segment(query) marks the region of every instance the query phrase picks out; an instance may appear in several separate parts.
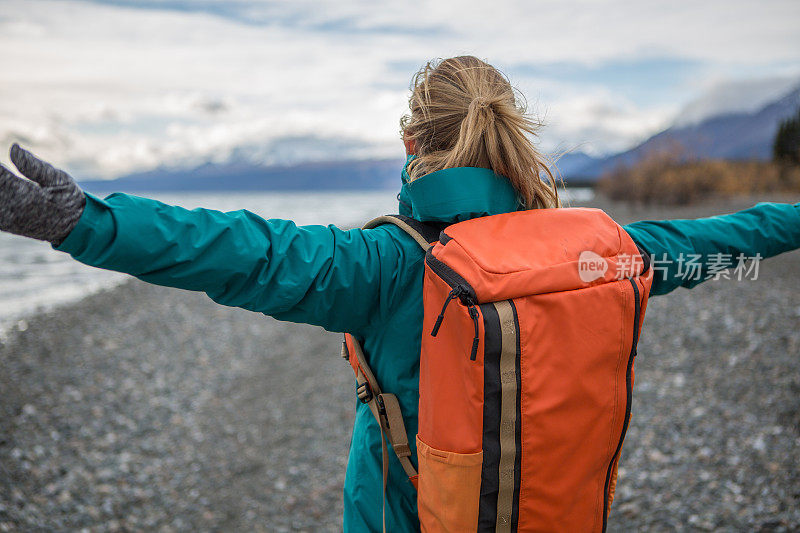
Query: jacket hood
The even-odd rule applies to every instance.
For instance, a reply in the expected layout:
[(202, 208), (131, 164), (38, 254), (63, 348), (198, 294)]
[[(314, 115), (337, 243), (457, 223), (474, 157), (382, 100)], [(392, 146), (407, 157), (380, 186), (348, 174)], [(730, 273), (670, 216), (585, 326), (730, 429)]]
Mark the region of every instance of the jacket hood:
[(416, 156), (410, 155), (401, 173), (402, 187), (398, 197), (400, 214), (425, 222), (437, 222), (454, 223), (473, 218), (511, 212), (521, 209), (522, 205), (515, 190), (508, 179), (495, 173), (489, 169), (477, 167), (457, 167), (440, 170), (411, 181), (407, 171), (408, 165)]

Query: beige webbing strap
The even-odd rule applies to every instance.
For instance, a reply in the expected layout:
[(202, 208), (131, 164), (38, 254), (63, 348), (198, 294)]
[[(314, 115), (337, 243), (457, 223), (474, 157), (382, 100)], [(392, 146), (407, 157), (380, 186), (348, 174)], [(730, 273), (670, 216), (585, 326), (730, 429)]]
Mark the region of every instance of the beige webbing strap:
[(385, 523), (386, 489), (388, 477), (388, 451), (386, 443), (387, 437), (394, 452), (409, 478), (416, 476), (417, 472), (410, 460), (411, 452), (399, 402), (394, 394), (385, 394), (381, 392), (374, 375), (366, 362), (363, 351), (359, 343), (353, 338), (352, 343), (358, 363), (358, 370), (356, 374), (357, 392), (359, 399), (368, 405), (379, 426), (381, 433), (382, 457), (382, 509), (383, 531), (386, 532)]
[[(375, 377), (367, 363), (362, 349), (360, 344), (356, 339), (351, 337), (355, 356), (357, 361), (357, 368), (360, 370), (356, 372), (357, 387), (357, 391), (359, 398), (366, 403), (368, 402), (367, 398), (372, 394), (374, 396), (382, 393)], [(343, 354), (347, 354), (347, 346), (343, 343)]]
[[(386, 491), (388, 476), (388, 451), (386, 443), (386, 439), (390, 434), (386, 417), (382, 415), (378, 400), (380, 395), (372, 394), (372, 397), (366, 402), (379, 426), (381, 434), (382, 460), (382, 488), (381, 495), (383, 532), (386, 533), (385, 518), (386, 496)], [(362, 387), (359, 387), (359, 397), (365, 396), (361, 391)], [(364, 374), (359, 372), (359, 376), (364, 380)]]
[(363, 229), (371, 229), (383, 224), (392, 224), (400, 228), (410, 236), (421, 246), (423, 250), (427, 250), (431, 245), (421, 234), (401, 219), (389, 215), (385, 215), (376, 218), (366, 223), (363, 227)]
[[(417, 472), (410, 459), (411, 451), (405, 426), (399, 402), (394, 394), (381, 393), (375, 381), (370, 381), (372, 374), (366, 363), (359, 361), (360, 371), (357, 375), (357, 389), (359, 398), (370, 407), (374, 417), (386, 434), (394, 452), (409, 478), (416, 476)], [(368, 398), (371, 390), (373, 398)], [(356, 351), (361, 350), (357, 346)]]
[[(383, 422), (378, 418), (381, 434), (382, 456), (382, 495), (381, 499), (382, 505), (382, 527), (383, 533), (386, 533), (386, 492), (388, 476), (388, 454), (385, 436), (385, 430)], [(375, 416), (376, 414), (376, 410), (370, 408)], [(375, 403), (374, 399), (371, 403)]]
[(399, 402), (394, 394), (383, 393), (379, 395), (378, 401), (383, 404), (384, 410), (384, 414), (389, 432), (389, 440), (395, 453), (409, 478), (418, 474), (410, 460), (411, 452)]
[(515, 323), (513, 306), (507, 300), (494, 303), (501, 326), (500, 383), (501, 404), (499, 433), (500, 457), (498, 468), (498, 483), (496, 521), (496, 533), (511, 533), (514, 496), (515, 461), (518, 450), (515, 439), (516, 427), (520, 423), (516, 418), (517, 381), (515, 356), (516, 356), (518, 332)]

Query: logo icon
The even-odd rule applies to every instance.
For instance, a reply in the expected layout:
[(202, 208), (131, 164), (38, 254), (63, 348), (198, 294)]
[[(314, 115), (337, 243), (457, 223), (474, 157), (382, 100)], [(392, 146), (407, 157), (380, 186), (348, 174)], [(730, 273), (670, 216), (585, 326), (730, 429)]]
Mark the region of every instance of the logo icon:
[(587, 283), (603, 277), (609, 266), (605, 258), (592, 251), (582, 251), (579, 257), (578, 265), (580, 278), (583, 282)]

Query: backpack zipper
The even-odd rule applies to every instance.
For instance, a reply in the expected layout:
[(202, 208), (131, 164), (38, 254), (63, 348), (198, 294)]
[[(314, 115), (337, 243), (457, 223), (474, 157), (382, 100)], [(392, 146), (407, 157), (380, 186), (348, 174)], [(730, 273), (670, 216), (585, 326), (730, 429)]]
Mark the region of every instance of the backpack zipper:
[(436, 336), (443, 321), (445, 312), (447, 307), (452, 300), (460, 294), (460, 286), (452, 289), (445, 300), (444, 304), (438, 316), (433, 328), (431, 332), (431, 336)]
[(473, 321), (474, 329), (474, 335), (473, 342), (471, 350), (470, 359), (471, 361), (475, 361), (476, 359), (479, 342), (479, 325), (478, 318), (479, 314), (474, 304), (468, 305), (468, 310), (469, 314)]
[(436, 336), (442, 324), (447, 307), (453, 299), (458, 298), (467, 309), (474, 326), (474, 334), (470, 357), (471, 362), (476, 360), (480, 337), (479, 332), (479, 314), (476, 306), (477, 298), (474, 290), (464, 278), (447, 265), (432, 254), (432, 247), (426, 253), (425, 261), (434, 273), (450, 286), (451, 290), (447, 297), (431, 332), (431, 336)]
[(633, 334), (633, 340), (627, 364), (626, 377), (626, 409), (625, 416), (621, 433), (615, 452), (609, 464), (604, 488), (603, 513), (603, 518), (602, 531), (605, 532), (607, 527), (607, 521), (609, 508), (608, 503), (608, 498), (610, 487), (610, 481), (614, 462), (618, 459), (625, 436), (629, 425), (631, 413), (632, 391), (632, 369), (637, 350), (640, 314), (641, 312), (640, 291), (634, 278), (627, 278), (633, 288), (634, 296), (634, 311)]

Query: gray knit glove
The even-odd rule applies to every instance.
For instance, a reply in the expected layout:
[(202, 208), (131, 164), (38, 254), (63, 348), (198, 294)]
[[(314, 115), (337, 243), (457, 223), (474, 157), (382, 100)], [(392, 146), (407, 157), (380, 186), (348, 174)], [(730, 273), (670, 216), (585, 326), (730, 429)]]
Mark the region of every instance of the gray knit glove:
[(15, 143), (11, 147), (10, 156), (13, 163), (27, 179), (20, 178), (0, 164), (0, 230), (49, 242), (58, 246), (75, 226), (83, 211), (86, 201), (84, 193), (68, 174), (39, 159)]

